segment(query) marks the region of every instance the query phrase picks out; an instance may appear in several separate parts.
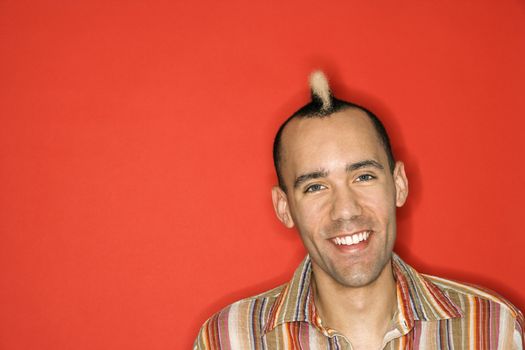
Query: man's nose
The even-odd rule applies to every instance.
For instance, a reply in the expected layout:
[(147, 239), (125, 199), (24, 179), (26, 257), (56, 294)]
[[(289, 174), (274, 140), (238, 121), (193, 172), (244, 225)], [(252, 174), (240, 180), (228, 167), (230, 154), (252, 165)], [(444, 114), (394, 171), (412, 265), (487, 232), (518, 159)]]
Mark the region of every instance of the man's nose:
[(332, 199), (331, 218), (333, 220), (350, 220), (361, 215), (362, 213), (362, 208), (359, 201), (358, 195), (348, 188), (336, 190)]

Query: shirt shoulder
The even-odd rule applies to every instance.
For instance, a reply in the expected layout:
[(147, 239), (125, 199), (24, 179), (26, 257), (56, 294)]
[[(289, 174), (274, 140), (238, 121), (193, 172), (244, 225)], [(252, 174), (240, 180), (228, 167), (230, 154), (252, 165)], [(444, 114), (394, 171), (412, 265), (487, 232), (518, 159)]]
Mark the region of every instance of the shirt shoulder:
[(459, 282), (435, 276), (423, 274), (423, 277), (435, 285), (451, 299), (456, 305), (461, 306), (461, 310), (467, 308), (461, 305), (468, 305), (469, 302), (484, 302), (494, 306), (500, 307), (504, 309), (513, 317), (517, 319), (523, 319), (523, 313), (509, 301), (494, 291), (477, 285)]
[(287, 284), (285, 284), (257, 295), (240, 300), (229, 305), (213, 315), (203, 324), (195, 341), (194, 345), (194, 349), (209, 349), (236, 348), (240, 349), (251, 348), (252, 344), (259, 342), (263, 334), (266, 323), (276, 301)]
[[(427, 275), (423, 275), (425, 279), (439, 288), (455, 305), (459, 307), (462, 313), (462, 318), (457, 322), (463, 323), (462, 328), (477, 329), (477, 333), (484, 334), (487, 339), (489, 334), (493, 339), (498, 339), (498, 343), (501, 348), (523, 349), (525, 346), (524, 339), (525, 323), (523, 313), (509, 301), (497, 293), (489, 289), (471, 284), (458, 282), (434, 276)], [(504, 346), (501, 344), (508, 344)]]

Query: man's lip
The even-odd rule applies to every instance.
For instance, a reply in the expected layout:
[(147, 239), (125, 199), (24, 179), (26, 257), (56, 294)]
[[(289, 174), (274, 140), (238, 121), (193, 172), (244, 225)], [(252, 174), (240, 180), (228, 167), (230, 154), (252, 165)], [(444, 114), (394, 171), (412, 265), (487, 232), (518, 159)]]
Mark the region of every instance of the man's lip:
[(374, 232), (373, 230), (369, 229), (361, 229), (363, 230), (359, 230), (350, 232), (341, 232), (336, 235), (329, 238), (327, 239), (332, 240), (339, 237), (340, 238), (350, 236), (357, 234), (368, 232), (370, 234)]
[(332, 243), (338, 246), (343, 247), (347, 247), (354, 246), (361, 243), (366, 243), (373, 232), (372, 230), (368, 230), (360, 230), (347, 233), (342, 233), (329, 239)]

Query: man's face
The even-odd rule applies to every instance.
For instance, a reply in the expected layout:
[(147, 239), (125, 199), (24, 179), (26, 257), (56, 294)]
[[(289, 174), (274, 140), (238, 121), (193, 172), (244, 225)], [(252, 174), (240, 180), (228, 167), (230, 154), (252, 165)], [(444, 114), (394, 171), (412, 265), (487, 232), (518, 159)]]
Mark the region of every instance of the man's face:
[(287, 188), (287, 193), (276, 187), (272, 194), (277, 215), (287, 227), (297, 226), (304, 244), (311, 257), (315, 276), (328, 278), (344, 286), (351, 287), (365, 286), (375, 281), (387, 267), (391, 257), (396, 235), (395, 207), (403, 205), (407, 194), (407, 182), (402, 163), (398, 162), (393, 175), (390, 170), (386, 153), (369, 118), (363, 112), (356, 109), (348, 109), (325, 118), (313, 118), (295, 119), (288, 124), (282, 135), (282, 161), (281, 172)]

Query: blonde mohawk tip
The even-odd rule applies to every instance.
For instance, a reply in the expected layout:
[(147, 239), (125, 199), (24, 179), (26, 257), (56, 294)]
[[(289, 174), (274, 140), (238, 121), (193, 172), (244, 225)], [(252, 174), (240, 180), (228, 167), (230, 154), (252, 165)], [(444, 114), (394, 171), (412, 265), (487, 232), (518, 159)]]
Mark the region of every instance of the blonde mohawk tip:
[(313, 99), (318, 99), (322, 104), (321, 109), (325, 111), (331, 109), (331, 94), (329, 84), (325, 74), (321, 70), (317, 70), (312, 72), (309, 79), (309, 82)]

